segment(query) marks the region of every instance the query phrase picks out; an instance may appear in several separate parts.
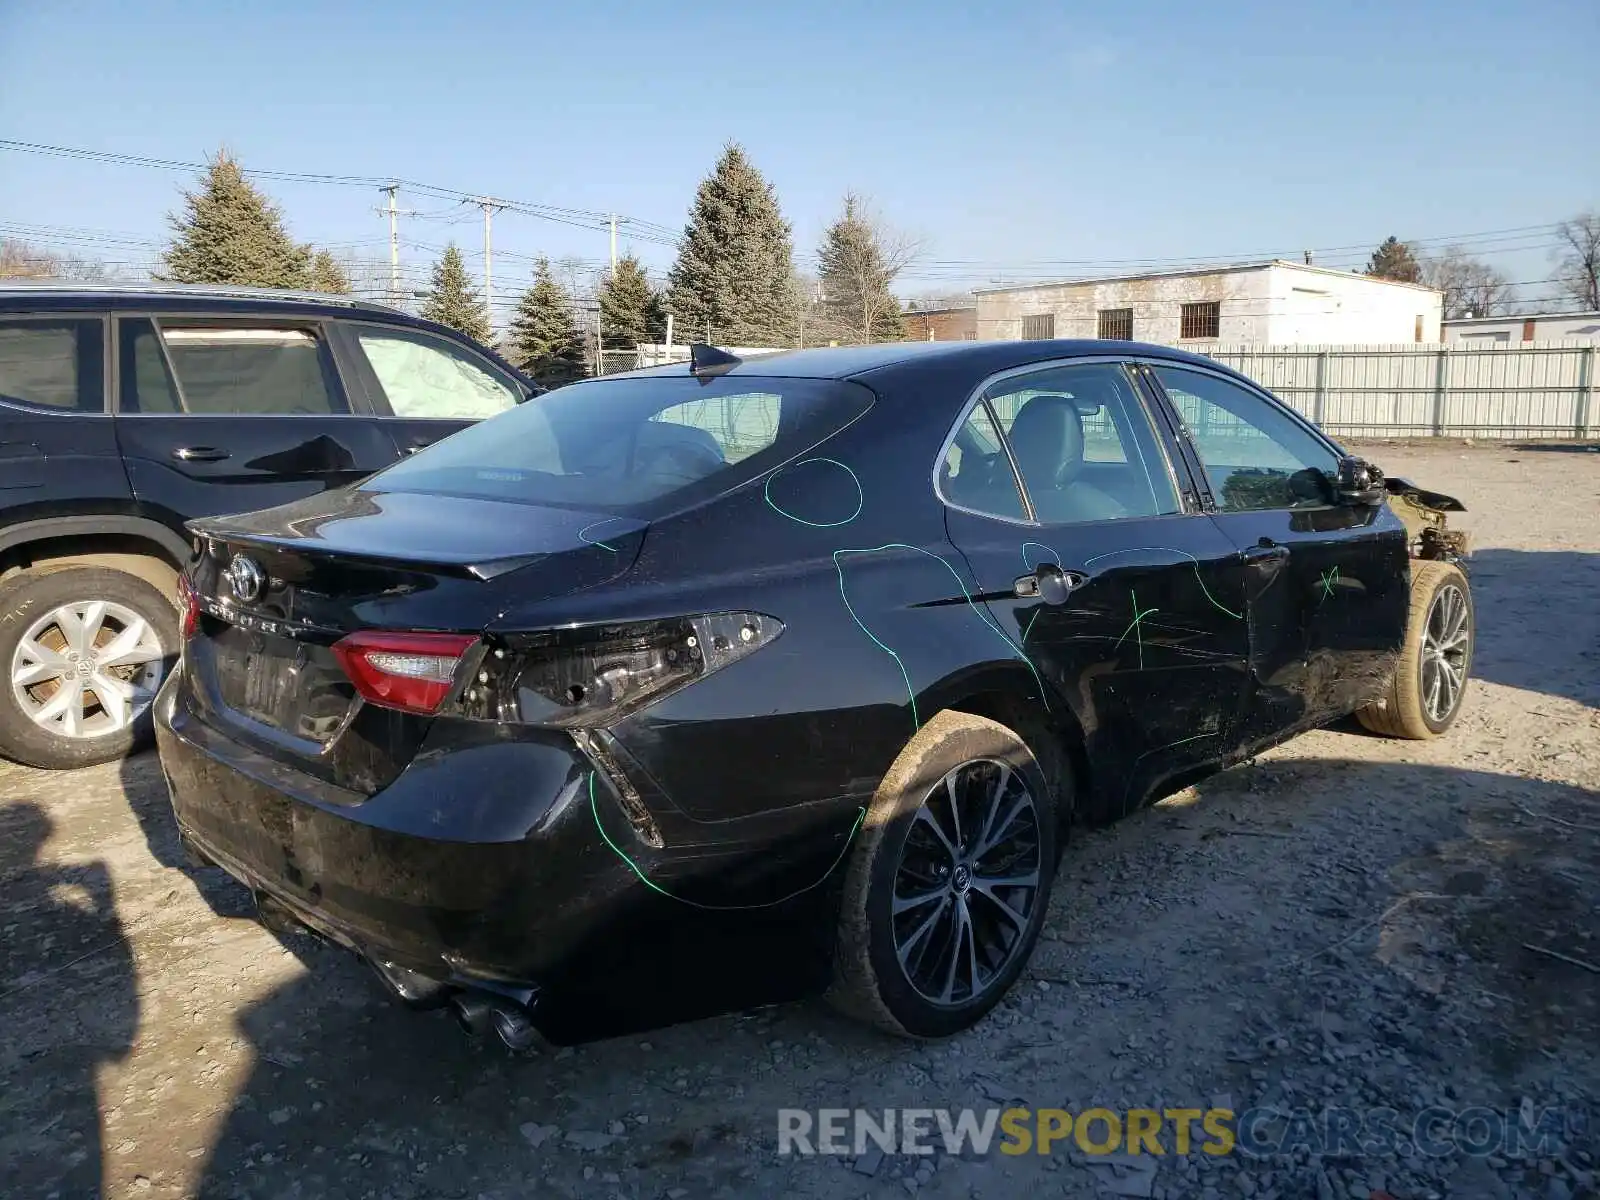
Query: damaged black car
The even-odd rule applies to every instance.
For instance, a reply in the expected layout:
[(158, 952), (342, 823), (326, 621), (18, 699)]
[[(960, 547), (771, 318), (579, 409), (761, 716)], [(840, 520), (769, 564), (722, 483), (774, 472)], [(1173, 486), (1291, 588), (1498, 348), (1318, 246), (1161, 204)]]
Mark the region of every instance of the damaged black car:
[(824, 991), (848, 1011), (899, 1035), (946, 1036), (978, 1021), (1014, 985), (1038, 939), (1070, 826), (1106, 820), (1302, 731), (1354, 714), (1371, 729), (1402, 737), (1435, 737), (1457, 718), (1471, 661), (1474, 616), (1451, 499), (1384, 476), (1247, 379), (1201, 356), (1124, 341), (890, 344), (739, 358), (698, 346), (689, 362), (566, 386), (457, 434), (359, 484), (265, 512), (193, 522), (195, 555), (182, 580), (183, 657), (155, 704), (161, 758), (185, 845), (251, 888), (264, 916), (311, 929), (359, 953), (409, 1003), (452, 1006), (464, 1025), (520, 1046), (603, 1017), (623, 1027)]

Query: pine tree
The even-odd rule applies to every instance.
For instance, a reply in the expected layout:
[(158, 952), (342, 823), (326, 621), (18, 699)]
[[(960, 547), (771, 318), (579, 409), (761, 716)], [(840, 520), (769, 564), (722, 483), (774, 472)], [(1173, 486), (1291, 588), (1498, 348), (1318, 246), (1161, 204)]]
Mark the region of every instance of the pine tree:
[(896, 252), (884, 246), (881, 231), (865, 213), (856, 196), (846, 194), (842, 216), (826, 231), (818, 253), (823, 312), (830, 325), (853, 342), (898, 341), (904, 337), (901, 306), (888, 288), (898, 268), (891, 260)]
[(304, 288), (309, 284), (310, 250), (289, 238), (279, 207), (246, 180), (237, 161), (224, 149), (214, 155), (198, 190), (184, 193), (184, 213), (168, 215), (174, 238), (163, 254), (164, 269), (155, 275), (156, 279), (180, 282), (292, 288)]
[(558, 386), (582, 377), (585, 372), (585, 347), (574, 318), (571, 297), (553, 277), (548, 260), (540, 257), (535, 264), (534, 283), (520, 298), (507, 338), (508, 357), (515, 366), (545, 386)]
[(450, 327), (480, 342), (487, 343), (490, 337), (489, 323), (482, 298), (470, 281), (459, 249), (452, 241), (433, 268), (430, 287), (419, 310), (422, 317)]
[(700, 185), (678, 256), (670, 274), (667, 304), (685, 341), (705, 337), (708, 325), (712, 339), (723, 345), (785, 345), (793, 336), (798, 313), (790, 226), (783, 220), (775, 194), (738, 145), (730, 142), (710, 175)]
[(309, 271), (309, 288), (314, 291), (332, 294), (349, 294), (352, 289), (347, 273), (330, 252), (326, 250), (317, 250), (311, 260)]
[(648, 280), (638, 259), (630, 254), (618, 260), (615, 272), (602, 283), (598, 292), (601, 333), (607, 345), (631, 349), (640, 343), (655, 343), (664, 335), (664, 317), (659, 296)]
[(1370, 258), (1365, 274), (1369, 276), (1403, 282), (1416, 283), (1420, 281), (1421, 269), (1411, 246), (1391, 235), (1377, 247)]

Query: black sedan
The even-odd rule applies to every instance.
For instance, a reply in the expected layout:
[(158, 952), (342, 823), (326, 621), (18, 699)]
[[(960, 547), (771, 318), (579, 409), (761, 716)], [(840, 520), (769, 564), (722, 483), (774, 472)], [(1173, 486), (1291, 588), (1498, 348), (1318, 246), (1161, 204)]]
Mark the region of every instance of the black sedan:
[(1176, 350), (1125, 342), (893, 344), (739, 359), (697, 346), (692, 362), (565, 387), (451, 437), (355, 486), (261, 513), (194, 522), (196, 555), (184, 578), (184, 658), (155, 704), (161, 755), (186, 846), (252, 888), (264, 915), (309, 927), (365, 956), (399, 995), (418, 1005), (453, 1003), (463, 1022), (518, 1046), (578, 1015), (668, 1010), (672, 993), (717, 1008), (825, 989), (848, 1010), (897, 1033), (938, 1037), (972, 1025), (1014, 984), (1035, 946), (1070, 823), (1106, 820), (1299, 732), (1354, 713), (1375, 730), (1420, 738), (1442, 733), (1457, 715), (1470, 662), (1474, 615), (1447, 498), (1383, 476), (1242, 376)]

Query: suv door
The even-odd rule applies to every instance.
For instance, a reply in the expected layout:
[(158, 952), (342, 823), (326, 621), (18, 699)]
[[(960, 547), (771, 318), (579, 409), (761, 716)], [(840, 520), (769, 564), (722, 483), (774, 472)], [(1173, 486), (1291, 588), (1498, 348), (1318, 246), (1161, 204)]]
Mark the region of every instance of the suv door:
[(336, 323), (343, 355), (367, 393), (373, 411), (385, 415), (384, 424), (394, 439), (399, 454), (412, 453), (468, 425), (512, 408), (528, 395), (521, 384), (486, 358), (445, 337), (422, 330), (364, 322), (344, 321)]
[(1409, 606), (1409, 560), (1405, 528), (1387, 506), (1338, 505), (1333, 487), (1340, 452), (1311, 426), (1267, 395), (1233, 378), (1196, 367), (1153, 364), (1151, 372), (1181, 422), (1197, 460), (1209, 512), (1249, 565), (1251, 695), (1245, 729), (1246, 741), (1263, 742), (1343, 716), (1382, 693), (1402, 645)]
[(1048, 695), (1072, 708), (1083, 731), (1099, 792), (1112, 815), (1136, 803), (1155, 782), (1228, 752), (1244, 698), (1247, 643), (1242, 570), (1234, 545), (1183, 495), (1189, 484), (1125, 362), (1078, 362), (1008, 373), (988, 383), (953, 434), (938, 477), (950, 539), (966, 557), (992, 614), (1046, 682)]
[[(105, 319), (98, 315), (0, 315), (0, 522), (21, 521), (39, 513), (54, 516), (79, 510), (125, 509), (129, 490), (104, 404)], [(8, 541), (0, 530), (0, 551)]]
[(397, 460), (395, 446), (375, 416), (352, 404), (339, 376), (323, 322), (290, 318), (157, 317), (123, 314), (117, 320), (118, 399), (116, 431), (135, 496), (179, 519), (266, 508), (359, 480)]

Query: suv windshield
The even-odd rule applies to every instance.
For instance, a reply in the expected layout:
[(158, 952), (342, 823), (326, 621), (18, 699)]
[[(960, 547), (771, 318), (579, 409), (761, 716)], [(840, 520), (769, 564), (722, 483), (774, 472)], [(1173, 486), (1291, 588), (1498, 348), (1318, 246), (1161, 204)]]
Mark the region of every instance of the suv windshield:
[(684, 375), (629, 376), (564, 386), (451, 436), (367, 480), (364, 489), (442, 494), (591, 510), (650, 519), (729, 490), (817, 444), (869, 409), (874, 395), (862, 385), (827, 379), (735, 376), (698, 379)]

